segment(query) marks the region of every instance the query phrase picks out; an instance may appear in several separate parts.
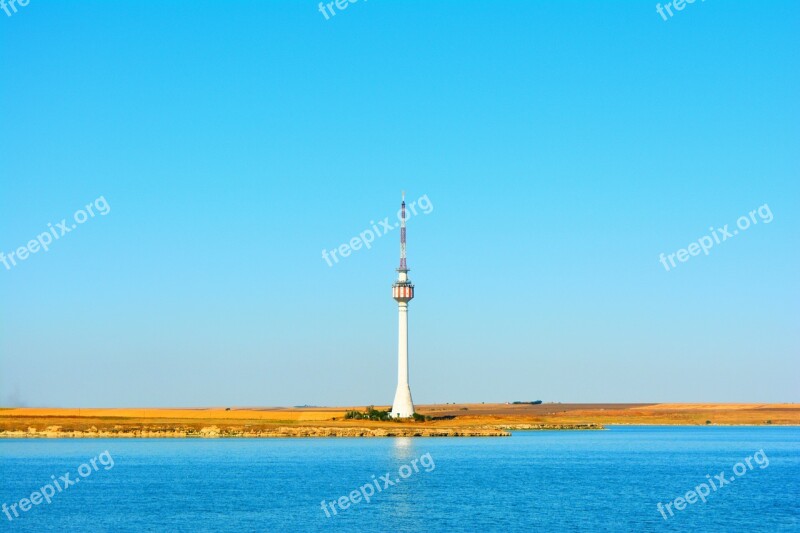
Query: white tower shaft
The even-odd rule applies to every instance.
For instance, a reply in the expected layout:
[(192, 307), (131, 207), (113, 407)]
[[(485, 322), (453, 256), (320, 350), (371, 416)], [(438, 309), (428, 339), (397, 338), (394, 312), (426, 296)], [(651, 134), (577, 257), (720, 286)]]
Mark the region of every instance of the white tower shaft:
[(391, 413), (392, 417), (408, 418), (412, 416), (414, 412), (414, 408), (408, 380), (408, 306), (407, 302), (398, 302), (399, 318), (398, 357), (398, 383)]

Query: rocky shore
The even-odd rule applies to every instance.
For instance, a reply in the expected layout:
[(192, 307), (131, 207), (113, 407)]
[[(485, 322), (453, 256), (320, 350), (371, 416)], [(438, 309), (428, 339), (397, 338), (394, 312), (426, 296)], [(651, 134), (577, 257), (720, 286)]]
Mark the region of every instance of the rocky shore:
[(604, 429), (597, 424), (512, 424), (510, 425), (486, 425), (471, 427), (406, 426), (369, 428), (365, 427), (307, 426), (287, 427), (283, 426), (255, 429), (248, 429), (237, 427), (221, 428), (215, 425), (200, 428), (182, 427), (171, 428), (157, 427), (118, 427), (106, 429), (99, 429), (92, 427), (86, 430), (70, 430), (57, 426), (50, 426), (42, 430), (31, 427), (26, 430), (8, 430), (0, 432), (0, 438), (271, 438), (304, 437), (485, 437), (511, 436), (509, 431), (526, 430), (569, 430)]
[(581, 424), (540, 424), (523, 423), (519, 424), (503, 425), (503, 429), (518, 431), (535, 430), (601, 430), (605, 429), (602, 425), (593, 423)]
[(464, 428), (422, 427), (371, 428), (357, 427), (326, 427), (322, 426), (278, 427), (255, 430), (248, 430), (240, 428), (221, 428), (217, 426), (210, 426), (199, 429), (187, 428), (127, 428), (99, 430), (93, 427), (85, 431), (65, 430), (58, 426), (51, 426), (42, 431), (31, 427), (26, 431), (18, 430), (0, 432), (0, 438), (277, 438), (300, 437), (452, 437), (465, 436), (470, 437), (483, 436), (494, 437), (511, 435), (508, 431), (494, 427)]

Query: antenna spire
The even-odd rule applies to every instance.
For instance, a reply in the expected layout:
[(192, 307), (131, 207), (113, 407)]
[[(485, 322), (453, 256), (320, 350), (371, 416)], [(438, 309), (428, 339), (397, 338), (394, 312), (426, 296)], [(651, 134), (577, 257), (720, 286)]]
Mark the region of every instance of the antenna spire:
[(405, 194), (402, 190), (401, 217), (400, 250), (400, 265), (398, 269), (399, 272), (407, 272), (408, 270), (406, 260), (406, 229), (405, 222), (406, 218), (405, 207), (405, 202), (404, 200)]

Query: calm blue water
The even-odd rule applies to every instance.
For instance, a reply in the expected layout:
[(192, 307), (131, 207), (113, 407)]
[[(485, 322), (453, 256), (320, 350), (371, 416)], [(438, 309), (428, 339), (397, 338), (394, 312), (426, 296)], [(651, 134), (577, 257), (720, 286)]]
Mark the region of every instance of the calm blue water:
[[(79, 479), (78, 466), (107, 450), (114, 462), (109, 470), (98, 460), (96, 472), (88, 464), (82, 471), (89, 476), (10, 521), (0, 513), (0, 528), (11, 531), (590, 531), (800, 531), (800, 428), (688, 428), (617, 427), (601, 432), (529, 432), (503, 438), (184, 440), (0, 440), (0, 502), (10, 506), (66, 472)], [(762, 449), (770, 464), (762, 469), (754, 460), (745, 474), (665, 521), (655, 505), (672, 501), (715, 474), (734, 475), (733, 465)], [(360, 502), (328, 518), (319, 504), (341, 497), (389, 472), (391, 482), (399, 478), (399, 469), (409, 477), (373, 495), (370, 503)]]

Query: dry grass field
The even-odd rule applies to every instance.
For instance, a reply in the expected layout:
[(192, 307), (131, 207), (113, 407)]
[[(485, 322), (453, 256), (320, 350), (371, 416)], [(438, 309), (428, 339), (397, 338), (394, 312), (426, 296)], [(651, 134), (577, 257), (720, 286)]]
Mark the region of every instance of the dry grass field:
[(418, 413), (434, 418), (425, 422), (344, 420), (345, 410), (365, 407), (226, 408), (162, 409), (105, 409), (101, 408), (81, 409), (21, 408), (0, 409), (0, 434), (7, 436), (59, 436), (68, 432), (72, 436), (113, 436), (120, 433), (130, 436), (158, 436), (162, 433), (177, 436), (220, 436), (358, 436), (362, 434), (391, 435), (441, 435), (454, 434), (477, 435), (495, 435), (506, 429), (566, 429), (589, 426), (601, 427), (613, 424), (650, 425), (800, 425), (800, 406), (793, 404), (571, 404), (550, 403), (537, 405), (523, 404), (445, 404), (417, 406)]

